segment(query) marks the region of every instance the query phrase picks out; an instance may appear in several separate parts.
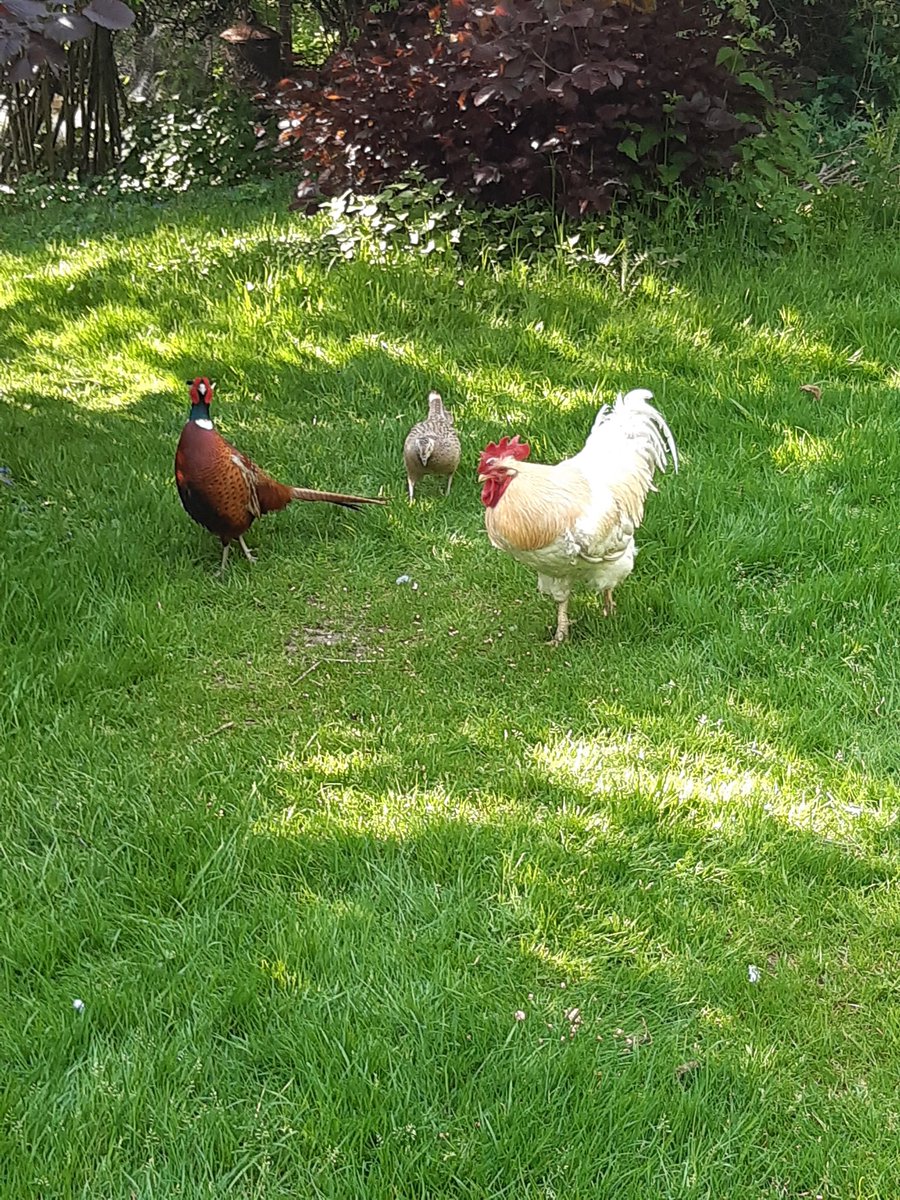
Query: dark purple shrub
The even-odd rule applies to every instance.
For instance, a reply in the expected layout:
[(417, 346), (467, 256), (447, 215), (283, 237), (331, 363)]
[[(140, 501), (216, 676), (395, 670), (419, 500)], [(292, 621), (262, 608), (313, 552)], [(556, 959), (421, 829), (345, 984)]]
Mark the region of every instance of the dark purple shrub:
[(413, 169), (443, 181), (451, 191), (499, 206), (538, 196), (573, 214), (606, 211), (616, 196), (728, 170), (736, 143), (759, 129), (758, 120), (774, 98), (767, 78), (745, 67), (733, 73), (735, 32), (706, 0), (660, 0), (653, 10), (593, 0), (502, 0), (489, 8), (452, 0), (447, 9), (413, 3), (384, 18), (368, 16), (361, 37), (317, 69), (280, 82), (273, 99), (282, 123), (281, 143), (299, 155), (301, 170), (297, 208), (346, 189), (373, 190)]
[(1, 0), (0, 5), (0, 73), (7, 66), (11, 83), (31, 81), (45, 64), (54, 69), (61, 69), (65, 63), (62, 47), (87, 37), (97, 26), (111, 31), (127, 28), (134, 20), (134, 13), (120, 0), (94, 0), (77, 10), (73, 4), (48, 0)]

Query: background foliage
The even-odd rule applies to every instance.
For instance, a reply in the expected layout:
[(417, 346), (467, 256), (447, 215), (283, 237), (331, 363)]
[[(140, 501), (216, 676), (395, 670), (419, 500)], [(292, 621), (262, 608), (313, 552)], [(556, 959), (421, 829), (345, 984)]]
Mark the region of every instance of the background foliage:
[(800, 69), (811, 93), (826, 95), (834, 111), (850, 111), (860, 99), (880, 107), (890, 107), (900, 103), (900, 7), (892, 0), (789, 0), (783, 3), (761, 0), (751, 13), (790, 54)]
[(769, 79), (756, 71), (754, 50), (740, 47), (737, 28), (722, 20), (712, 29), (704, 3), (663, 0), (653, 12), (590, 0), (578, 5), (551, 0), (515, 0), (486, 11), (460, 2), (444, 13), (415, 2), (384, 21), (373, 21), (351, 47), (334, 55), (319, 72), (308, 72), (278, 90), (283, 143), (297, 145), (305, 175), (297, 196), (301, 202), (352, 187), (376, 188), (412, 169), (445, 180), (452, 191), (495, 205), (539, 197), (572, 214), (608, 210), (615, 198), (651, 186), (698, 179), (711, 169), (727, 170), (738, 141), (759, 129), (758, 119), (775, 97)]
[[(622, 5), (517, 3), (485, 11), (468, 6), (384, 3), (365, 8), (358, 0), (267, 0), (256, 9), (264, 24), (293, 27), (294, 79), (266, 101), (238, 86), (218, 36), (236, 12), (222, 0), (196, 0), (175, 10), (158, 0), (134, 0), (135, 23), (124, 31), (103, 30), (66, 49), (46, 33), (59, 6), (39, 0), (15, 0), (0, 11), (0, 52), (30, 78), (0, 84), (0, 178), (20, 192), (36, 190), (28, 175), (70, 180), (116, 169), (116, 186), (157, 192), (202, 181), (239, 183), (271, 176), (278, 163), (302, 172), (301, 203), (349, 191), (364, 197), (391, 180), (430, 179), (454, 193), (454, 201), (504, 206), (530, 196), (572, 214), (607, 210), (625, 198), (643, 208), (676, 203), (684, 185), (703, 183), (702, 202), (725, 193), (778, 242), (790, 237), (801, 205), (835, 183), (863, 186), (880, 166), (895, 182), (897, 159), (892, 108), (899, 107), (900, 15), (887, 0), (856, 0), (848, 13), (831, 0), (790, 1), (776, 7), (764, 0), (693, 0), (685, 6), (665, 0), (654, 14)], [(100, 0), (76, 15), (72, 37), (93, 27), (85, 14), (107, 11)], [(34, 63), (8, 33), (14, 23), (33, 46)], [(279, 121), (282, 144), (279, 160), (269, 156)], [(73, 91), (66, 81), (75, 75), (84, 81)]]

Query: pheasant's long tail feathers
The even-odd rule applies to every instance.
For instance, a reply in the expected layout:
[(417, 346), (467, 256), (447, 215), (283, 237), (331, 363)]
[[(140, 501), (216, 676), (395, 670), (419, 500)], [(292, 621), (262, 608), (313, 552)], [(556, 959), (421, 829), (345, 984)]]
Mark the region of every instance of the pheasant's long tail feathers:
[(356, 509), (360, 506), (367, 504), (384, 505), (388, 502), (381, 498), (363, 497), (294, 487), (289, 489), (291, 499), (302, 501), (325, 502)]
[(647, 492), (654, 489), (653, 478), (656, 471), (665, 472), (669, 460), (677, 473), (678, 456), (674, 438), (663, 416), (650, 402), (654, 396), (648, 389), (635, 389), (625, 395), (619, 394), (614, 405), (601, 408), (582, 451), (572, 460), (589, 480), (604, 483), (618, 494), (632, 518), (640, 522)]
[(452, 422), (452, 416), (444, 406), (441, 395), (436, 391), (431, 391), (428, 396), (429, 414), (429, 419), (443, 419)]

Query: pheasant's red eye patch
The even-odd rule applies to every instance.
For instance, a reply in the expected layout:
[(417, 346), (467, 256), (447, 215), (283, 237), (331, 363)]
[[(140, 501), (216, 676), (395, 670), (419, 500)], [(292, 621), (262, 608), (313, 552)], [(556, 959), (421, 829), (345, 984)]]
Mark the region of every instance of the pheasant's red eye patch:
[(187, 382), (190, 390), (190, 396), (192, 404), (202, 403), (209, 404), (211, 400), (214, 386), (207, 377), (198, 377)]

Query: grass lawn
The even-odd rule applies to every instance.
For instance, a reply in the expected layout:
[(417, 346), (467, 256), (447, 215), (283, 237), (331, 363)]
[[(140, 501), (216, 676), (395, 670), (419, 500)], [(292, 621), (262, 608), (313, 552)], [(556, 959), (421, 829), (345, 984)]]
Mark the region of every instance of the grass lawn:
[[(12, 486), (0, 486), (0, 792), (3, 796), (0, 1049), (0, 1195), (12, 1197), (382, 1197), (894, 1200), (900, 1192), (900, 734), (900, 248), (896, 225), (835, 224), (780, 258), (744, 256), (738, 235), (698, 237), (625, 272), (555, 259), (466, 268), (426, 263), (316, 265), (309, 227), (272, 200), (203, 195), (160, 204), (91, 205), (3, 217), (0, 248), (0, 461)], [(539, 462), (577, 451), (601, 400), (635, 385), (651, 387), (678, 440), (683, 466), (649, 499), (637, 566), (608, 622), (594, 597), (575, 599), (573, 641), (557, 652), (544, 645), (556, 614), (529, 574), (487, 544), (474, 474), (479, 448), (499, 434), (522, 432)], [(187, 377), (216, 378), (218, 428), (273, 473), (293, 484), (390, 496), (389, 509), (354, 512), (301, 504), (253, 526), (254, 567), (237, 554), (218, 579), (219, 543), (186, 518), (174, 488), (172, 456), (187, 409)], [(401, 440), (435, 386), (458, 416), (466, 458), (449, 500), (435, 481), (407, 506)]]

